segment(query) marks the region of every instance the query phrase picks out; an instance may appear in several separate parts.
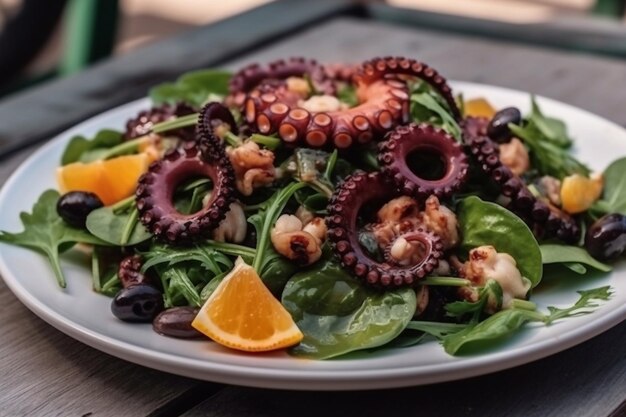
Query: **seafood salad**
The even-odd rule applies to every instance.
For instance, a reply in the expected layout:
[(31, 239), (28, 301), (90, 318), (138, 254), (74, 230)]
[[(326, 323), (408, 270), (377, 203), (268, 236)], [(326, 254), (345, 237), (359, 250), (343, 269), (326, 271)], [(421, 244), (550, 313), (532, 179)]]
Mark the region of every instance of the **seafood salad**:
[(56, 175), (58, 189), (44, 191), (30, 213), (22, 213), (23, 232), (1, 231), (0, 241), (36, 250), (47, 257), (61, 289), (68, 286), (60, 262), (64, 252), (77, 247), (86, 259), (95, 291), (111, 298), (111, 314), (131, 326), (149, 322), (162, 337), (193, 339), (251, 353), (283, 349), (295, 357), (327, 359), (362, 350), (396, 349), (436, 340), (449, 355), (474, 354), (497, 345), (526, 325), (544, 326), (592, 310), (613, 295), (610, 285), (579, 292), (579, 301), (568, 307), (538, 308), (531, 296), (546, 275), (556, 280), (566, 274), (608, 273), (626, 251), (626, 157), (618, 158), (602, 172), (593, 172), (572, 154), (573, 141), (564, 122), (544, 113), (533, 96), (529, 98), (531, 111), (524, 115), (517, 107), (495, 108), (486, 98), (457, 96), (442, 75), (431, 66), (411, 58), (374, 58), (359, 65), (323, 65), (311, 59), (294, 58), (247, 66), (235, 73), (211, 69), (192, 72), (150, 90), (153, 107), (130, 117), (123, 130), (111, 125), (91, 138), (76, 136), (67, 142)]

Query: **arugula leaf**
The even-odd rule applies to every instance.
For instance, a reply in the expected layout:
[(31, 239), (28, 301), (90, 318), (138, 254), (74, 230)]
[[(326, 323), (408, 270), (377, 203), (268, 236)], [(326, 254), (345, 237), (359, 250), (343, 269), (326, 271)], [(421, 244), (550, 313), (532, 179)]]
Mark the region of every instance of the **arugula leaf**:
[(198, 71), (189, 72), (179, 77), (174, 83), (165, 83), (155, 86), (150, 90), (149, 94), (153, 102), (157, 104), (168, 102), (173, 104), (182, 101), (199, 108), (205, 103), (209, 101), (221, 101), (222, 97), (228, 94), (228, 87), (232, 74), (229, 72), (217, 70), (200, 70)]
[(69, 142), (62, 155), (61, 162), (63, 166), (77, 161), (88, 162), (98, 159), (98, 154), (122, 143), (123, 137), (121, 132), (105, 129), (98, 132), (92, 140), (88, 139), (83, 136), (74, 136)]
[(592, 313), (587, 309), (598, 307), (599, 305), (593, 301), (600, 300), (607, 301), (613, 294), (612, 288), (608, 286), (601, 287), (588, 290), (577, 291), (580, 296), (579, 300), (572, 306), (567, 308), (548, 307), (549, 313), (550, 313), (545, 319), (546, 324), (550, 324), (558, 319)]
[(515, 259), (518, 268), (524, 277), (529, 278), (534, 288), (541, 280), (543, 271), (541, 253), (537, 242), (533, 234), (525, 223), (513, 213), (494, 203), (486, 202), (475, 196), (470, 196), (461, 201), (459, 213), (459, 220), (462, 238), (461, 247), (467, 251), (479, 246), (488, 245), (494, 246), (497, 251), (507, 253)]
[(520, 138), (529, 149), (533, 167), (537, 169), (542, 175), (550, 175), (560, 179), (576, 173), (586, 176), (590, 174), (590, 169), (571, 155), (569, 151), (573, 143), (567, 133), (565, 124), (560, 120), (544, 116), (539, 107), (534, 97), (531, 97), (532, 110), (524, 126), (509, 124), (510, 129), (514, 135)]
[(426, 122), (440, 127), (452, 135), (459, 141), (461, 137), (461, 129), (449, 110), (446, 103), (442, 99), (426, 82), (421, 82), (415, 84), (411, 91), (410, 100), (410, 112), (412, 121), (417, 122)]
[(449, 335), (457, 333), (467, 328), (469, 326), (465, 324), (449, 323), (438, 322), (422, 321), (410, 321), (407, 325), (406, 329), (415, 330), (428, 334), (438, 339), (441, 339)]
[(458, 301), (446, 304), (445, 307), (448, 316), (453, 317), (462, 317), (467, 314), (472, 314), (471, 322), (478, 322), (481, 315), (486, 309), (492, 312), (498, 311), (502, 308), (503, 298), (503, 292), (501, 287), (497, 281), (489, 279), (486, 284), (479, 292), (479, 299), (475, 302), (465, 301)]
[(64, 251), (69, 249), (79, 242), (83, 243), (106, 246), (109, 244), (83, 230), (71, 227), (58, 215), (56, 207), (60, 194), (55, 190), (46, 190), (34, 205), (31, 213), (23, 212), (19, 215), (25, 230), (19, 233), (0, 231), (0, 241), (36, 250), (46, 255), (50, 262), (60, 287), (66, 288), (66, 281), (60, 265), (59, 254)]
[(180, 263), (193, 261), (201, 264), (201, 266), (214, 275), (218, 275), (227, 270), (232, 269), (234, 263), (224, 254), (226, 253), (239, 256), (243, 254), (244, 259), (250, 259), (253, 253), (252, 249), (238, 245), (220, 242), (208, 241), (201, 242), (203, 243), (187, 247), (175, 247), (162, 243), (156, 242), (152, 244), (149, 250), (141, 253), (145, 260), (142, 266), (142, 273), (153, 267), (158, 266), (172, 267)]
[(605, 170), (603, 174), (604, 184), (603, 199), (597, 202), (593, 208), (604, 213), (620, 213), (626, 216), (626, 174), (626, 156), (612, 162)]
[(604, 272), (608, 272), (612, 270), (611, 266), (598, 261), (589, 254), (585, 249), (580, 247), (556, 244), (544, 244), (540, 246), (541, 255), (543, 264), (562, 263), (567, 267), (575, 272), (583, 274), (587, 271), (581, 264), (587, 265)]

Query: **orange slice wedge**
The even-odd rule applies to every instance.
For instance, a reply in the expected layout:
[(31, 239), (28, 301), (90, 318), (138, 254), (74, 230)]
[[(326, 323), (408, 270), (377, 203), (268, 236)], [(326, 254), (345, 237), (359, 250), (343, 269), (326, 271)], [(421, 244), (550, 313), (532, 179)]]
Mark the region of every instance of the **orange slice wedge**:
[(121, 156), (107, 160), (88, 163), (76, 162), (57, 168), (57, 180), (60, 192), (65, 193), (71, 191), (84, 191), (96, 193), (105, 205), (110, 205), (130, 196), (134, 193), (139, 178), (147, 169), (150, 163), (154, 159), (152, 155), (145, 153)]
[(225, 277), (203, 306), (192, 323), (193, 327), (219, 344), (238, 350), (253, 352), (269, 351), (284, 348), (298, 343), (302, 340), (303, 335), (294, 322), (290, 314), (272, 294), (266, 287), (254, 269), (238, 258), (233, 270)]

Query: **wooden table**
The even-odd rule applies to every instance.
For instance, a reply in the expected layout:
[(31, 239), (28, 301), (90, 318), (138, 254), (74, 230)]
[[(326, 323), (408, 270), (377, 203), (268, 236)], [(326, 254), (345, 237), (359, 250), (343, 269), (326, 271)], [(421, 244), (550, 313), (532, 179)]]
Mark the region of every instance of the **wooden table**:
[[(141, 367), (92, 349), (55, 330), (22, 306), (0, 281), (0, 416), (177, 416), (364, 416), (566, 416), (626, 416), (626, 322), (587, 342), (543, 360), (487, 376), (430, 386), (371, 392), (300, 392), (254, 389), (202, 382)], [(555, 98), (589, 110), (626, 126), (626, 63), (621, 61), (442, 33), (396, 27), (370, 21), (337, 18), (328, 20), (225, 65), (233, 70), (245, 62), (304, 54), (326, 61), (357, 61), (377, 55), (404, 55), (418, 58), (433, 65), (449, 78), (511, 87)], [(49, 86), (0, 104), (0, 121), (10, 119), (9, 111), (19, 120), (18, 113), (33, 110), (34, 115), (60, 111), (45, 93), (59, 86)], [(110, 86), (115, 86), (128, 57), (80, 75), (76, 82), (86, 95), (89, 77), (99, 84), (103, 74), (108, 74)], [(17, 165), (37, 148), (30, 147), (4, 159), (0, 165), (0, 178), (4, 181)], [(202, 28), (189, 44), (198, 46)], [(17, 131), (9, 129), (8, 135), (20, 136)], [(33, 107), (17, 108), (24, 101)]]

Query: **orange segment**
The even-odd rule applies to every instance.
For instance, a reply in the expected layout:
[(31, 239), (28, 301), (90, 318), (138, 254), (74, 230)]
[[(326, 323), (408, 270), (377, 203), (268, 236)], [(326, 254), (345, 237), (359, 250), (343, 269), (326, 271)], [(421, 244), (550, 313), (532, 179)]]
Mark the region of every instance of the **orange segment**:
[(192, 323), (193, 327), (220, 344), (234, 349), (252, 352), (268, 351), (284, 348), (298, 343), (302, 340), (303, 335), (296, 325), (288, 312), (266, 287), (254, 269), (239, 258), (234, 269), (226, 276), (203, 306)]
[(575, 174), (565, 177), (562, 181), (560, 196), (563, 210), (571, 214), (581, 213), (589, 209), (597, 199), (601, 196), (603, 188), (603, 180), (601, 176), (593, 178), (588, 178), (579, 174)]
[(110, 205), (132, 195), (136, 187), (140, 175), (146, 171), (152, 158), (149, 154), (141, 153), (142, 154), (120, 156), (109, 160), (86, 163), (77, 162), (57, 168), (57, 180), (61, 193), (72, 191), (84, 191), (96, 193), (105, 205)]
[(471, 99), (464, 102), (464, 108), (466, 116), (479, 117), (485, 117), (491, 119), (495, 115), (496, 111), (490, 103), (486, 99), (482, 98), (477, 98), (475, 99)]

